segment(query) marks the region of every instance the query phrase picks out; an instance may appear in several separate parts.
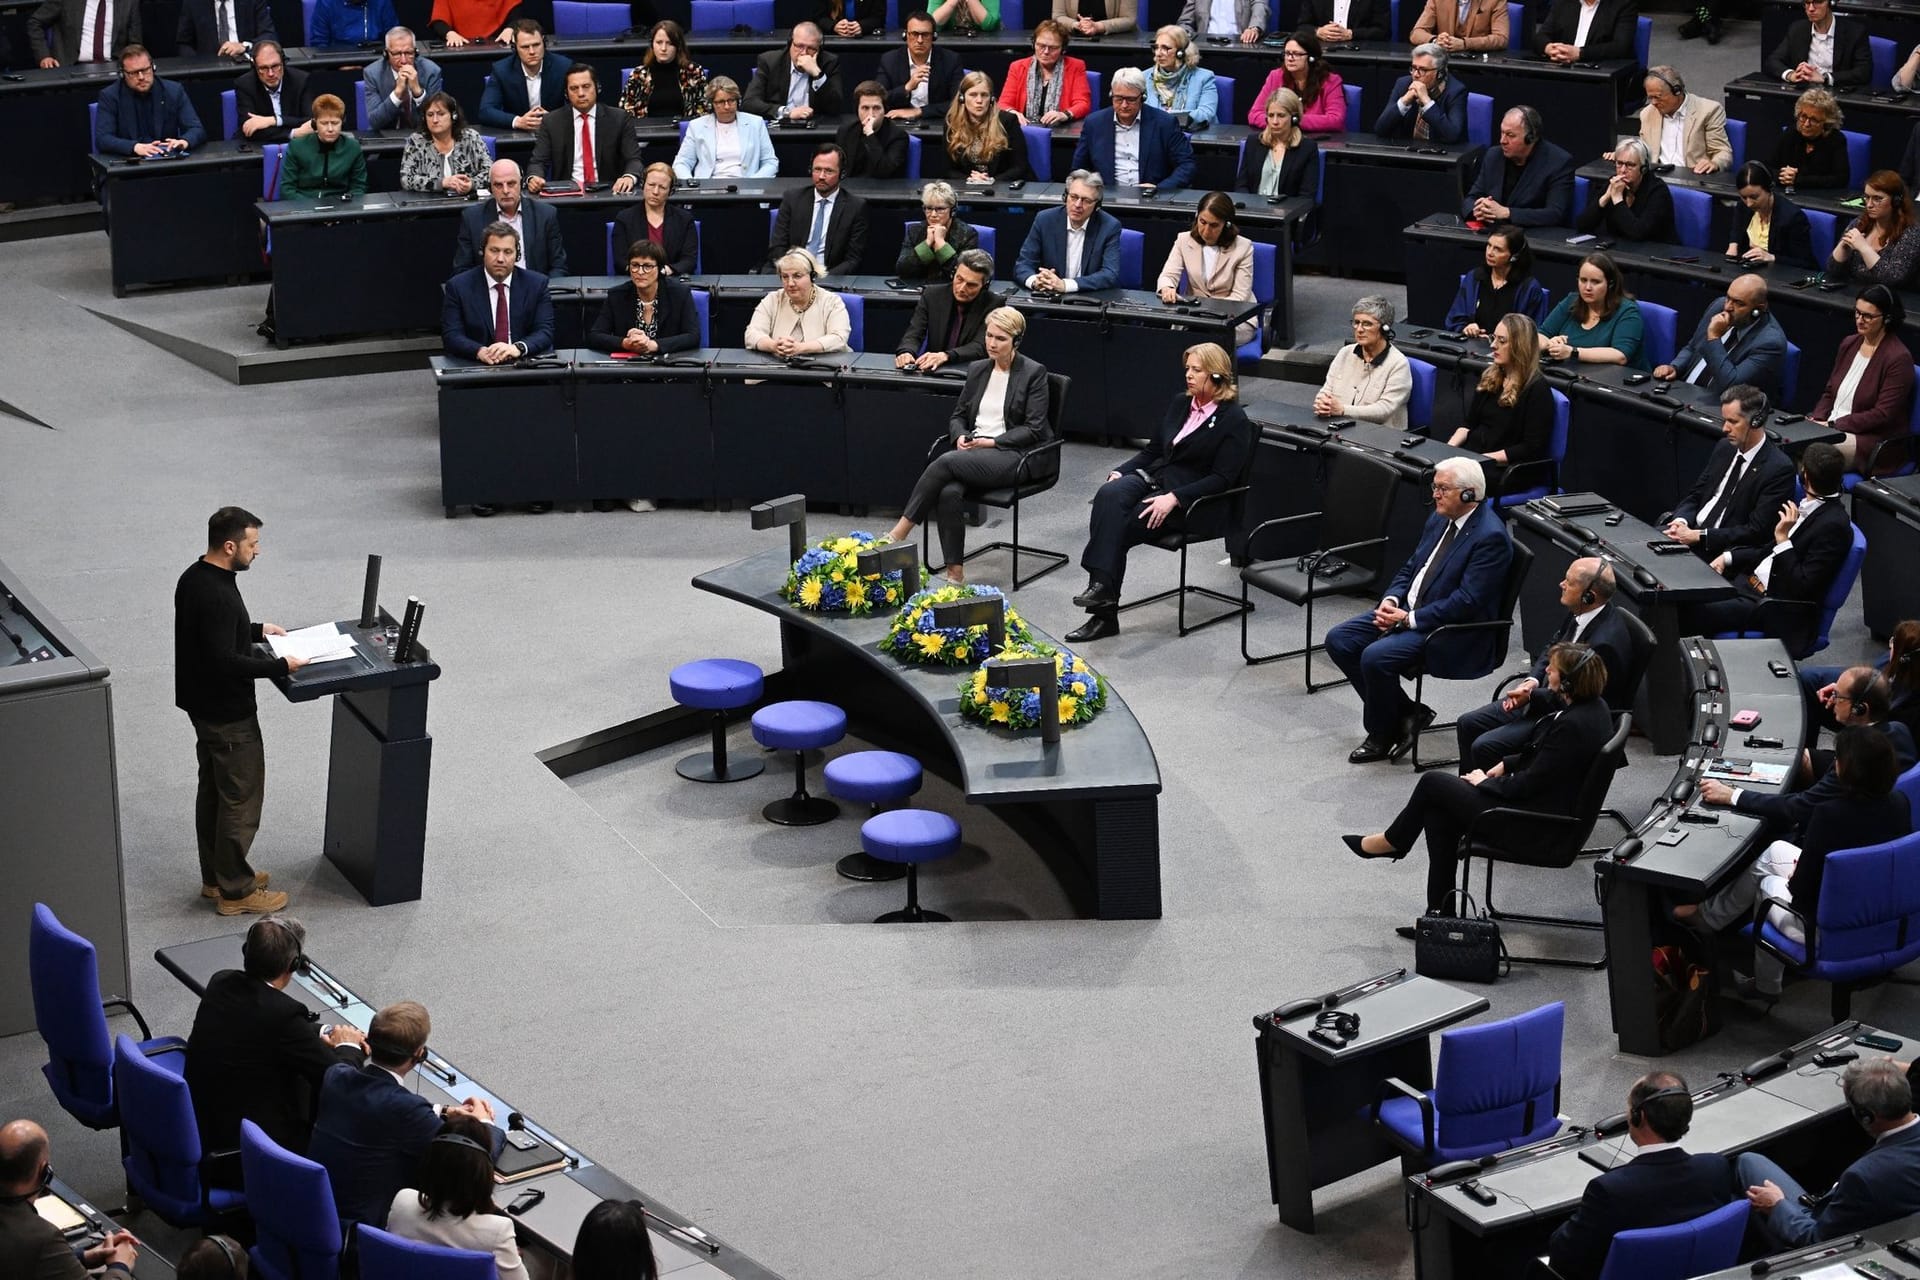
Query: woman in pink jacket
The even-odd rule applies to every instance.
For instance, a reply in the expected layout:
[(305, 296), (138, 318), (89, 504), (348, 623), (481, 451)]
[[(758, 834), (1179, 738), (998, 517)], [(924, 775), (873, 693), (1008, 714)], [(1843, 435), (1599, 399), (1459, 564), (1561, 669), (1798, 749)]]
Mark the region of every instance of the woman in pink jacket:
[(1273, 92), (1282, 87), (1291, 88), (1299, 97), (1306, 108), (1298, 126), (1308, 133), (1344, 131), (1346, 127), (1346, 103), (1342, 78), (1329, 66), (1317, 34), (1309, 28), (1304, 28), (1289, 37), (1284, 48), (1282, 65), (1267, 77), (1248, 115), (1248, 123), (1258, 130), (1266, 125), (1266, 102)]

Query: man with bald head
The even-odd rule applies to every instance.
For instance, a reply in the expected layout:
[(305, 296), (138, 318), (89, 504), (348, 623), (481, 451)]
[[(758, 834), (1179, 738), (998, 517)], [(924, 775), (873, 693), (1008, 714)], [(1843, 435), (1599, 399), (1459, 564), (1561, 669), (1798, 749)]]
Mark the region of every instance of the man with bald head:
[(0, 1127), (0, 1275), (12, 1280), (85, 1280), (90, 1268), (105, 1268), (108, 1277), (131, 1275), (137, 1255), (136, 1239), (130, 1231), (115, 1230), (103, 1241), (77, 1253), (53, 1225), (40, 1217), (33, 1205), (51, 1179), (50, 1144), (45, 1130), (32, 1120), (18, 1119)]
[(503, 222), (519, 232), (520, 266), (545, 276), (568, 275), (568, 261), (555, 212), (545, 204), (525, 196), (520, 167), (511, 159), (499, 159), (490, 168), (490, 197), (463, 209), (453, 265), (455, 274), (477, 265), (486, 227)]
[(741, 103), (741, 110), (775, 121), (804, 120), (816, 115), (830, 116), (844, 113), (845, 105), (837, 55), (822, 49), (823, 39), (820, 29), (809, 21), (794, 26), (787, 46), (760, 54)]
[(1725, 297), (1705, 310), (1691, 339), (1673, 358), (1653, 371), (1656, 378), (1685, 381), (1717, 392), (1741, 384), (1756, 386), (1777, 402), (1782, 396), (1788, 341), (1777, 319), (1769, 312), (1767, 284), (1761, 275), (1749, 273), (1737, 277), (1729, 286)]

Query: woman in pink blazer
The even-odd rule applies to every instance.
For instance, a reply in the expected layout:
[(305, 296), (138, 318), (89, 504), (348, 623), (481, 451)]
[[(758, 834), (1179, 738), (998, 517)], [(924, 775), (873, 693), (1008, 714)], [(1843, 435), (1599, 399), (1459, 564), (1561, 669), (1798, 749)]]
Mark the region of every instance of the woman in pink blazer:
[(1266, 102), (1277, 89), (1287, 87), (1297, 93), (1306, 108), (1298, 126), (1305, 132), (1337, 132), (1346, 130), (1346, 104), (1343, 81), (1327, 62), (1320, 40), (1314, 31), (1304, 28), (1289, 37), (1284, 48), (1282, 66), (1267, 77), (1249, 112), (1248, 123), (1258, 130), (1266, 125)]
[[(1195, 220), (1189, 232), (1177, 236), (1157, 281), (1157, 289), (1163, 302), (1174, 303), (1180, 295), (1183, 275), (1188, 296), (1246, 301), (1253, 300), (1253, 242), (1237, 233), (1232, 196), (1222, 191), (1212, 191), (1198, 202)], [(1253, 339), (1259, 328), (1256, 321), (1247, 321), (1239, 325), (1234, 339), (1238, 345)]]

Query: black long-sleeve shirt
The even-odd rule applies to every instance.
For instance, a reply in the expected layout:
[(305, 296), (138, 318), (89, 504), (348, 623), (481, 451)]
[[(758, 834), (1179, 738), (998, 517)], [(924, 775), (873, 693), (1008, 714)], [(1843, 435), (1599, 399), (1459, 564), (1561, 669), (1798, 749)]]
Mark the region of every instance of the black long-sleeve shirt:
[(287, 674), (288, 668), (284, 659), (252, 657), (251, 646), (262, 638), (261, 625), (252, 622), (237, 586), (236, 573), (197, 559), (179, 578), (175, 594), (175, 625), (176, 705), (194, 719), (222, 725), (248, 718), (257, 710), (253, 680)]

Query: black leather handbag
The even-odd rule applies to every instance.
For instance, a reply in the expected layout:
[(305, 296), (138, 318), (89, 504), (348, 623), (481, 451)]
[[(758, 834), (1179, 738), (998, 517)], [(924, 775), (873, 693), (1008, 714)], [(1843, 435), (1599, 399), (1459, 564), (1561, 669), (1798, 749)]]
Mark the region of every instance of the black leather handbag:
[[(1435, 979), (1493, 983), (1502, 975), (1504, 965), (1511, 970), (1497, 922), (1478, 910), (1472, 896), (1463, 890), (1452, 890), (1440, 906), (1415, 919), (1415, 969), (1418, 974)], [(1462, 909), (1459, 915), (1446, 914), (1458, 898)]]

